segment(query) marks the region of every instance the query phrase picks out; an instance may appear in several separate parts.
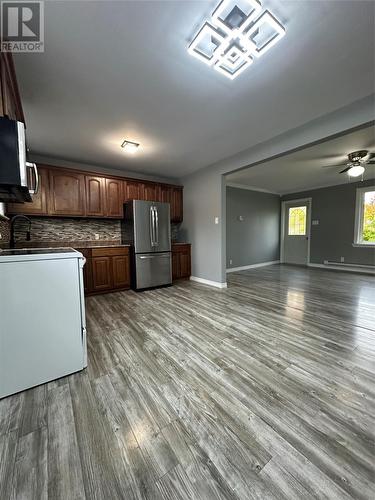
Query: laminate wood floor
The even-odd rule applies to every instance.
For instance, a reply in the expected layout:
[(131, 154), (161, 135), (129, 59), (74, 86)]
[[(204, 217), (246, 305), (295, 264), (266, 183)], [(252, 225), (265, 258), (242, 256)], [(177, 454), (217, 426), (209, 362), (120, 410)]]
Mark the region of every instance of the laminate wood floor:
[(369, 499), (375, 498), (374, 476), (375, 384), (375, 279), (369, 276), (277, 265), (229, 275), (228, 290), (218, 290), (190, 282), (181, 282), (172, 287), (142, 293), (120, 292), (87, 299), (89, 366), (84, 372), (27, 391), (0, 401), (0, 499), (96, 499), (100, 500), (157, 499)]

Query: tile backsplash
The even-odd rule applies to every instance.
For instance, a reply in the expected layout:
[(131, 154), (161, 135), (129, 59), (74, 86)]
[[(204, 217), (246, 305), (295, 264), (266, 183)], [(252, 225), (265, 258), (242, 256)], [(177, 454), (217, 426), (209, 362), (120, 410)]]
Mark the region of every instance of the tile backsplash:
[[(62, 218), (30, 217), (31, 221), (31, 243), (34, 242), (85, 241), (94, 241), (99, 234), (99, 240), (113, 241), (130, 240), (129, 235), (125, 234), (121, 232), (121, 220), (81, 218)], [(19, 220), (16, 224), (15, 238), (17, 242), (25, 241), (26, 233), (28, 226), (27, 221)], [(0, 233), (3, 237), (0, 241), (3, 244), (9, 242), (9, 223), (5, 221), (0, 221)], [(172, 241), (178, 240), (179, 224), (171, 224), (171, 233)]]
[[(121, 221), (106, 219), (106, 220), (82, 218), (54, 218), (32, 217), (31, 232), (31, 241), (92, 241), (96, 239), (97, 234), (100, 240), (121, 240)], [(24, 240), (28, 225), (26, 221), (19, 220), (17, 223), (15, 234), (15, 238), (17, 242)]]
[(8, 243), (10, 238), (9, 223), (8, 221), (4, 220), (0, 220), (0, 244), (4, 243)]

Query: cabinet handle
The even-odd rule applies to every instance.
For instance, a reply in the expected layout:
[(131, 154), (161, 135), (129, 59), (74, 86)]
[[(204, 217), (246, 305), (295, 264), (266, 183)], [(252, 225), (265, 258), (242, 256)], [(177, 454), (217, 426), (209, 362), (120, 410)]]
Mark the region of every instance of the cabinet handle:
[(39, 189), (39, 177), (37, 167), (35, 163), (26, 162), (26, 166), (33, 169), (34, 175), (35, 180), (34, 189), (29, 189), (30, 194), (35, 195), (38, 193)]

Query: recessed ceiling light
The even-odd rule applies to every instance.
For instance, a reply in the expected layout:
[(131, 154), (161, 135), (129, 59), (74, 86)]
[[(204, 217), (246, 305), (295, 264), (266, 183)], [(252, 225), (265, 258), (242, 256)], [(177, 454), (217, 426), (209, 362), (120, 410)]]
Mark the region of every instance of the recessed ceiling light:
[(361, 175), (362, 175), (365, 170), (365, 168), (364, 167), (360, 165), (355, 165), (357, 166), (352, 166), (347, 172), (350, 177), (357, 177)]
[(141, 144), (132, 141), (124, 140), (121, 146), (126, 152), (133, 153), (137, 151), (140, 145)]
[(278, 42), (285, 34), (285, 29), (279, 21), (267, 10), (262, 11), (262, 5), (256, 0), (222, 0), (218, 5), (207, 22), (199, 29), (188, 48), (189, 53), (203, 62), (211, 66), (232, 80), (244, 71), (253, 61), (254, 57), (259, 58)]

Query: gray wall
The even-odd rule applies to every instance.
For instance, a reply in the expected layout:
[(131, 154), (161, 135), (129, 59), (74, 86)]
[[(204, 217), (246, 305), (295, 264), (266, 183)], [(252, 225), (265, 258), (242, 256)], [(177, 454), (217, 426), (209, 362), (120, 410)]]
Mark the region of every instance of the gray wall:
[[(222, 283), (226, 281), (225, 260), (223, 253), (222, 242), (226, 240), (222, 233), (226, 224), (222, 224), (222, 217), (225, 212), (223, 208), (221, 194), (224, 190), (222, 186), (223, 178), (220, 174), (213, 177), (207, 172), (203, 170), (184, 179), (184, 218), (180, 233), (179, 240), (192, 243), (192, 276)], [(215, 224), (215, 217), (219, 217), (219, 224)]]
[(353, 247), (355, 212), (356, 188), (370, 186), (375, 184), (374, 180), (351, 183), (292, 194), (284, 195), (281, 200), (287, 200), (310, 197), (312, 198), (312, 220), (319, 220), (319, 225), (311, 225), (310, 263), (321, 263), (325, 260), (340, 262), (340, 257), (344, 257), (346, 263), (370, 265), (375, 265), (375, 248)]
[[(280, 199), (279, 195), (237, 188), (228, 186), (226, 190), (226, 252), (227, 268), (238, 267), (272, 261), (279, 260), (280, 226)], [(243, 216), (244, 220), (240, 221), (238, 216)], [(229, 263), (232, 258), (232, 264)]]
[[(192, 257), (193, 275), (210, 280), (222, 282), (226, 282), (226, 237), (225, 212), (226, 194), (223, 179), (224, 175), (256, 163), (313, 143), (334, 135), (373, 121), (374, 93), (349, 105), (279, 135), (255, 146), (232, 157), (224, 159), (193, 174), (180, 178), (181, 183), (184, 187), (184, 221), (182, 225), (183, 238), (192, 243)], [(220, 217), (221, 227), (214, 227), (211, 222), (213, 213)], [(210, 214), (209, 218), (206, 211)]]

